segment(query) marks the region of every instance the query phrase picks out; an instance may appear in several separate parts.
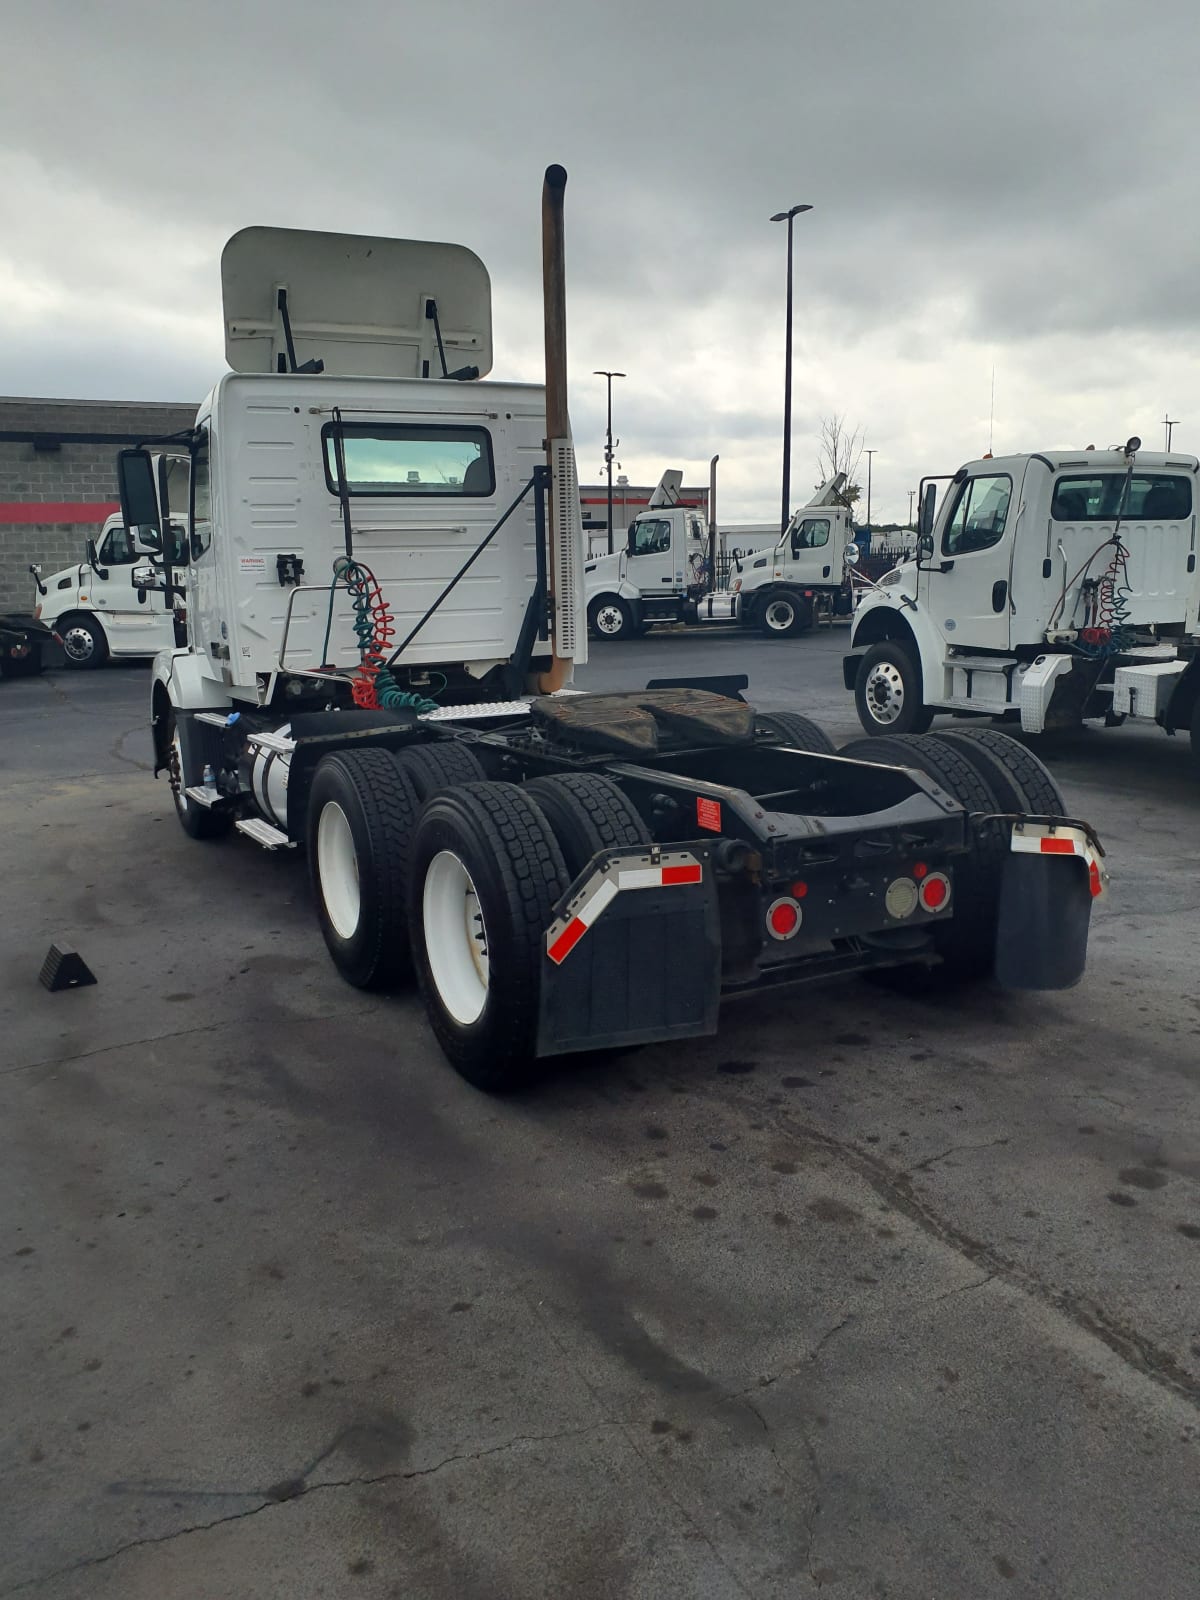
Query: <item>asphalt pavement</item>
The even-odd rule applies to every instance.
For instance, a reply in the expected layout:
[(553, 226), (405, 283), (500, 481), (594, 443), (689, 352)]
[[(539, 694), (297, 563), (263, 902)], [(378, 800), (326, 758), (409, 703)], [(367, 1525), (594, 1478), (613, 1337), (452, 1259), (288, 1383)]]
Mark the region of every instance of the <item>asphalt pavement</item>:
[[(305, 1600), (319, 1596), (453, 1600), (850, 1597), (969, 1600), (984, 1596), (1191, 1600), (1199, 1593), (1200, 1180), (1197, 793), (1185, 744), (1148, 729), (1085, 733), (1048, 752), (1072, 808), (1102, 831), (1113, 885), (1094, 918), (1089, 971), (1077, 990), (1040, 996), (981, 989), (940, 998), (854, 981), (728, 1008), (716, 1039), (574, 1062), (520, 1099), (488, 1100), (444, 1065), (415, 996), (363, 997), (333, 972), (315, 925), (303, 864), (239, 840), (189, 841), (150, 771), (145, 666), (0, 682), (0, 1214), (3, 1218), (0, 1480), (0, 1600)], [(613, 689), (686, 673), (747, 671), (757, 704), (808, 711), (842, 741), (859, 732), (839, 671), (845, 631), (786, 641), (680, 632), (596, 648), (579, 685)], [(98, 975), (95, 987), (50, 995), (36, 980), (51, 938), (71, 941)]]

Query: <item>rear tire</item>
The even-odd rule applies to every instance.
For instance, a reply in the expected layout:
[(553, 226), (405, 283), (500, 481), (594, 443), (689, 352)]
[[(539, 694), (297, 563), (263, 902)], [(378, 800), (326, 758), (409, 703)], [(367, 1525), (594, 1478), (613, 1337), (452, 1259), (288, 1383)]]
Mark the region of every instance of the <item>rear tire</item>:
[(765, 732), (771, 736), (768, 742), (772, 744), (781, 744), (808, 752), (833, 755), (837, 753), (834, 743), (821, 727), (805, 715), (789, 711), (755, 713), (755, 735)]
[(546, 818), (522, 788), (506, 783), (470, 784), (435, 796), (423, 809), (413, 837), (408, 905), (411, 940), (419, 985), (433, 1031), (451, 1064), (470, 1084), (497, 1094), (519, 1088), (535, 1075), (542, 956), (554, 906), (569, 884), (566, 864)]
[(332, 959), (343, 979), (361, 989), (382, 988), (406, 978), (411, 970), (406, 900), (409, 847), (418, 808), (417, 796), (409, 778), (385, 750), (371, 749), (324, 756), (317, 766), (310, 790), (307, 820), (308, 858), (319, 923)]
[(588, 627), (597, 638), (612, 640), (625, 640), (634, 638), (639, 631), (635, 623), (632, 610), (626, 601), (616, 596), (599, 596), (588, 605)]
[(764, 599), (757, 609), (757, 622), (762, 633), (769, 638), (784, 638), (796, 636), (812, 629), (814, 617), (812, 602), (791, 589), (780, 589)]
[(421, 804), (440, 790), (460, 784), (483, 781), (486, 777), (484, 769), (474, 752), (456, 739), (420, 744), (414, 744), (393, 752), (393, 759), (409, 779)]
[(874, 736), (922, 733), (929, 728), (934, 714), (923, 702), (923, 687), (920, 667), (907, 647), (898, 641), (886, 640), (871, 646), (862, 657), (855, 685), (855, 703), (860, 722), (867, 733)]
[[(1000, 884), (1009, 838), (1003, 826), (995, 821), (968, 822), (969, 851), (952, 862), (955, 883), (952, 919), (931, 929), (942, 963), (931, 976), (953, 984), (989, 978), (994, 966)], [(912, 768), (927, 775), (959, 802), (970, 815), (1001, 812), (1004, 808), (991, 782), (961, 753), (938, 735), (877, 737), (853, 741), (839, 752), (845, 758)]]
[(186, 796), (182, 748), (175, 712), (173, 708), (168, 713), (166, 728), (167, 769), (175, 812), (182, 828), (192, 839), (207, 840), (221, 838), (228, 834), (234, 819), (230, 810), (205, 808)]
[(86, 670), (97, 669), (105, 664), (109, 656), (109, 646), (104, 629), (95, 618), (79, 613), (64, 621), (57, 630), (62, 642), (65, 667), (74, 670)]
[(563, 854), (570, 879), (574, 880), (596, 853), (619, 847), (652, 844), (652, 835), (639, 813), (614, 781), (601, 775), (577, 773), (536, 778), (523, 786), (523, 792), (533, 800), (546, 819)]
[(992, 784), (1004, 809), (1036, 814), (1062, 817), (1067, 815), (1066, 802), (1052, 774), (1038, 757), (1015, 739), (992, 729), (965, 728), (940, 732), (936, 737), (948, 742), (974, 764)]

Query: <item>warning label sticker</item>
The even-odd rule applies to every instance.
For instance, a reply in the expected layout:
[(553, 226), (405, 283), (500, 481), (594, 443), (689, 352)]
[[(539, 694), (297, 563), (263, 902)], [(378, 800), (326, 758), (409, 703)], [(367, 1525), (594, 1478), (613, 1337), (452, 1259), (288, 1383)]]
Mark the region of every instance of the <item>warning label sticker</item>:
[(718, 800), (707, 797), (697, 797), (696, 804), (697, 823), (700, 828), (719, 833), (722, 829), (722, 822), (721, 805)]
[(258, 554), (240, 556), (240, 570), (243, 575), (254, 576), (265, 576), (267, 569), (265, 556)]

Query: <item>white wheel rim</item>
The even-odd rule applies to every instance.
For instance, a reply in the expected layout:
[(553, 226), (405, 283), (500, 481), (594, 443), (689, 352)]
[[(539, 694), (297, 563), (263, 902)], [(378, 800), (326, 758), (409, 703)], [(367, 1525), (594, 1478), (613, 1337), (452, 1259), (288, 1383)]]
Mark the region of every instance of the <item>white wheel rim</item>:
[(93, 655), (95, 647), (94, 638), (88, 631), (79, 627), (68, 628), (63, 637), (64, 652), (74, 661), (85, 662)]
[(329, 802), (322, 809), (318, 823), (317, 838), (317, 865), (321, 893), (326, 912), (337, 934), (343, 939), (350, 939), (358, 927), (361, 911), (361, 899), (358, 861), (349, 821), (341, 807), (336, 802)]
[(766, 613), (767, 626), (774, 631), (782, 631), (792, 624), (794, 617), (794, 610), (790, 602), (780, 601), (774, 601), (767, 606)]
[(887, 725), (896, 721), (903, 710), (905, 696), (903, 678), (898, 668), (892, 662), (878, 662), (870, 671), (867, 677), (864, 692), (866, 705), (872, 720), (882, 725)]
[(617, 606), (607, 605), (599, 608), (596, 614), (596, 626), (598, 632), (609, 635), (619, 634), (624, 626), (623, 614)]
[(422, 901), (423, 931), (429, 968), (440, 999), (453, 1019), (462, 1026), (477, 1022), (486, 1004), (489, 980), (488, 937), (473, 880), (461, 859), (451, 851), (441, 851), (433, 857), (426, 872)]
[(183, 764), (181, 736), (176, 726), (171, 743), (171, 754), (172, 776), (174, 780), (174, 797), (180, 811), (186, 811), (189, 803), (185, 792), (183, 780)]

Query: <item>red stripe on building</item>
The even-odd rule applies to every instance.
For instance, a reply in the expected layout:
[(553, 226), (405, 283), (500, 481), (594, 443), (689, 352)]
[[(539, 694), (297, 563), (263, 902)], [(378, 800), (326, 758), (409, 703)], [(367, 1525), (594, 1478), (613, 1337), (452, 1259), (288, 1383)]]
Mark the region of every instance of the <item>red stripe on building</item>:
[(102, 524), (110, 515), (119, 510), (118, 502), (53, 502), (19, 501), (15, 502), (0, 502), (0, 525), (89, 524)]

